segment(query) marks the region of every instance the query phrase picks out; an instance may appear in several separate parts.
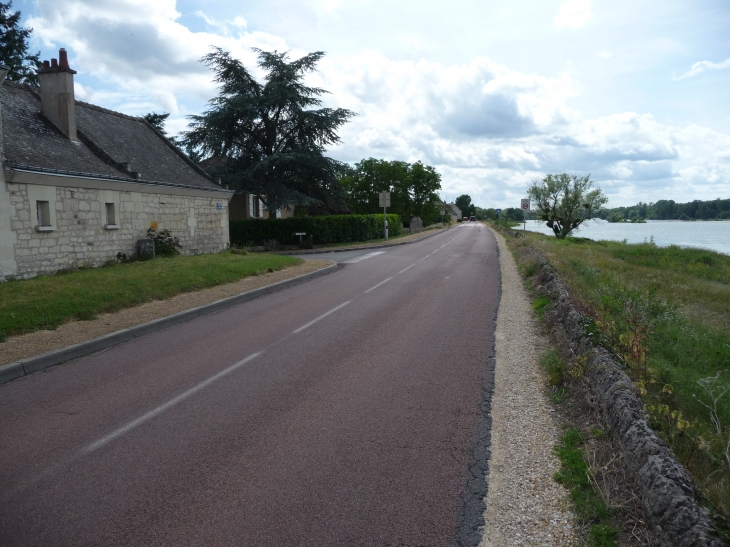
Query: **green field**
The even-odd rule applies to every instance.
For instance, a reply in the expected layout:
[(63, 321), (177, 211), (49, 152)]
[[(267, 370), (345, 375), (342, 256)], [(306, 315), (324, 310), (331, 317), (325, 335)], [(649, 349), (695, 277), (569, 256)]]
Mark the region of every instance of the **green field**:
[(266, 254), (234, 254), (227, 252), (187, 257), (180, 256), (65, 272), (26, 280), (11, 281), (0, 284), (0, 342), (8, 337), (41, 329), (52, 329), (69, 320), (90, 320), (100, 313), (112, 312), (155, 300), (164, 300), (181, 293), (194, 291), (239, 280), (245, 277), (277, 270), (300, 263), (300, 258)]
[(670, 445), (679, 459), (693, 475), (701, 493), (724, 527), (730, 514), (730, 256), (711, 251), (673, 246), (661, 248), (651, 243), (632, 244), (572, 238), (560, 241), (553, 237), (528, 232), (525, 239), (509, 238), (523, 273), (529, 277), (537, 270), (530, 247), (539, 251), (557, 271), (584, 311), (593, 320), (588, 327), (623, 363), (643, 398), (650, 423)]

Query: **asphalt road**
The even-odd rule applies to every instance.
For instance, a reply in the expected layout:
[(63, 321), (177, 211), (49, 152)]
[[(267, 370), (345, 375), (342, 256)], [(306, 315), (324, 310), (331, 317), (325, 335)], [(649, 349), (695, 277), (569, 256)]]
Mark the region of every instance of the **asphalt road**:
[(456, 544), (478, 521), (482, 482), (494, 325), (499, 294), (499, 267), (495, 239), (483, 225), (469, 224), (347, 264), (337, 272), (141, 338), (0, 386), (0, 545), (78, 546), (82, 545), (429, 546)]

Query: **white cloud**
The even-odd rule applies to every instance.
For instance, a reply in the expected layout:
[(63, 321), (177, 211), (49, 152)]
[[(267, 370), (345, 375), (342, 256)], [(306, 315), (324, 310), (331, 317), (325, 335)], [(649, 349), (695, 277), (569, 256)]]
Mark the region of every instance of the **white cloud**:
[(557, 28), (567, 27), (572, 28), (580, 28), (584, 26), (593, 15), (591, 8), (591, 0), (568, 0), (559, 5), (559, 11), (553, 22)]
[(689, 71), (679, 76), (673, 75), (673, 80), (679, 80), (695, 76), (707, 70), (718, 70), (730, 68), (730, 57), (724, 61), (718, 63), (714, 63), (710, 61), (700, 61), (693, 64)]
[[(72, 68), (117, 89), (131, 95), (144, 94), (160, 98), (157, 109), (168, 109), (174, 114), (181, 112), (177, 102), (206, 101), (215, 94), (215, 85), (207, 68), (199, 62), (200, 57), (210, 52), (211, 46), (219, 46), (250, 66), (255, 66), (255, 55), (250, 48), (288, 50), (288, 44), (280, 37), (260, 32), (239, 32), (233, 37), (228, 31), (229, 25), (240, 29), (246, 22), (241, 18), (221, 23), (201, 13), (197, 14), (214, 28), (205, 32), (194, 32), (178, 22), (181, 14), (175, 10), (174, 0), (151, 2), (144, 0), (38, 0), (36, 14), (27, 21), (34, 29), (34, 33), (47, 47), (65, 47), (70, 53)], [(121, 104), (114, 102), (107, 107), (119, 109)], [(170, 94), (178, 98), (174, 101), (170, 100)]]
[[(352, 163), (368, 157), (414, 161), (421, 160), (442, 172), (444, 193), (453, 196), (468, 192), (479, 206), (517, 206), (531, 180), (555, 172), (590, 174), (618, 206), (675, 195), (688, 200), (730, 195), (730, 135), (695, 125), (668, 126), (649, 113), (623, 112), (587, 117), (571, 106), (584, 87), (580, 72), (545, 71), (549, 74), (516, 70), (484, 54), (452, 65), (425, 59), (393, 58), (373, 49), (325, 57), (307, 82), (331, 91), (324, 99), (327, 106), (348, 108), (360, 114), (340, 131), (344, 143), (330, 151), (334, 157)], [(130, 114), (171, 111), (166, 128), (173, 134), (187, 128), (186, 115), (200, 112), (216, 92), (210, 71), (198, 61), (214, 44), (230, 52), (250, 68), (256, 68), (251, 47), (283, 51), (293, 49), (282, 36), (248, 31), (245, 18), (229, 20), (198, 13), (209, 27), (197, 33), (183, 25), (173, 1), (111, 0), (38, 0), (36, 15), (27, 22), (47, 45), (70, 50), (72, 67), (77, 69), (77, 98)], [(560, 7), (565, 27), (590, 18), (590, 3), (572, 1)], [(296, 49), (290, 53), (294, 59), (305, 52)], [(607, 58), (604, 49), (597, 56)]]

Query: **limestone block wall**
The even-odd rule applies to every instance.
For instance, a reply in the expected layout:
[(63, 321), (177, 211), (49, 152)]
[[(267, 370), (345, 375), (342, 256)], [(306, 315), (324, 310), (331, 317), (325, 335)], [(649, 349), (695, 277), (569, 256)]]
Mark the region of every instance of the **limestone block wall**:
[[(145, 237), (153, 222), (157, 223), (159, 230), (168, 229), (182, 244), (182, 254), (188, 255), (217, 252), (228, 246), (228, 195), (222, 195), (218, 198), (76, 187), (48, 186), (7, 182), (6, 188), (10, 203), (10, 226), (13, 233), (16, 273), (6, 272), (5, 277), (27, 278), (68, 268), (98, 266), (116, 258), (119, 252), (131, 257), (135, 254), (138, 240)], [(36, 205), (39, 200), (51, 203), (53, 229), (46, 228), (39, 232)], [(110, 212), (107, 204), (113, 205)], [(106, 217), (112, 211), (113, 217)]]

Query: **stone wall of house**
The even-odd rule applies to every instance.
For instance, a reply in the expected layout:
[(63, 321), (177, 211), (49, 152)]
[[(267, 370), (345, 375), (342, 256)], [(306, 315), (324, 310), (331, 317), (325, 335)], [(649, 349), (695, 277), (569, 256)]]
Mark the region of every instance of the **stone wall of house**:
[[(125, 191), (13, 183), (6, 183), (12, 214), (10, 224), (15, 236), (15, 261), (17, 268), (15, 275), (5, 276), (25, 278), (75, 267), (99, 266), (116, 259), (120, 252), (129, 257), (135, 254), (138, 240), (145, 237), (149, 228), (156, 222), (158, 230), (167, 229), (182, 243), (182, 255), (218, 252), (228, 246), (228, 194), (217, 198)], [(39, 231), (36, 204), (38, 200), (51, 202), (53, 230)], [(108, 220), (107, 204), (112, 204), (113, 218)]]

